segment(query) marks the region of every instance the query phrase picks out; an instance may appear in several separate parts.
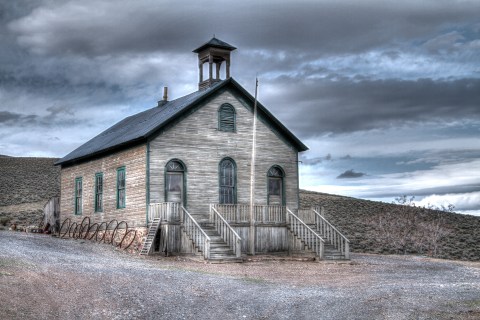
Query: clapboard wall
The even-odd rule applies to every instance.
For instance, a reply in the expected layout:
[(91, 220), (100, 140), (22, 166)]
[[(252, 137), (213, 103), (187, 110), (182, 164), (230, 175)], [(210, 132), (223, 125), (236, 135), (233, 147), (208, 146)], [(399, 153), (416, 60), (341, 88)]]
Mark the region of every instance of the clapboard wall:
[[(114, 219), (127, 222), (130, 227), (146, 227), (146, 145), (142, 144), (104, 157), (84, 162), (74, 166), (61, 168), (61, 199), (60, 203), (61, 221), (68, 218), (77, 223), (81, 222), (84, 217), (89, 217), (92, 223), (108, 222)], [(124, 166), (126, 175), (126, 203), (125, 208), (117, 208), (116, 188), (117, 182), (117, 170), (117, 169)], [(103, 174), (103, 210), (95, 213), (95, 176), (98, 172)], [(75, 178), (82, 178), (83, 187), (82, 198), (82, 214), (75, 214)]]
[[(149, 179), (150, 183), (149, 194), (150, 203), (165, 201), (164, 181), (165, 177), (165, 166), (170, 159), (180, 159), (186, 166), (186, 208), (193, 215), (204, 215), (209, 213), (209, 203), (219, 203), (219, 162), (227, 156), (235, 161), (237, 169), (237, 203), (250, 203), (250, 168), (252, 147), (252, 133), (253, 119), (252, 106), (245, 102), (232, 89), (227, 89), (202, 104), (180, 120), (161, 132), (148, 143), (149, 165)], [(293, 209), (298, 208), (298, 167), (297, 150), (274, 131), (266, 120), (260, 119), (257, 123), (257, 140), (255, 175), (256, 173), (255, 204), (267, 204), (267, 171), (274, 165), (281, 166), (285, 173), (284, 184), (286, 205)], [(218, 109), (224, 103), (230, 103), (236, 110), (236, 132), (218, 131)]]

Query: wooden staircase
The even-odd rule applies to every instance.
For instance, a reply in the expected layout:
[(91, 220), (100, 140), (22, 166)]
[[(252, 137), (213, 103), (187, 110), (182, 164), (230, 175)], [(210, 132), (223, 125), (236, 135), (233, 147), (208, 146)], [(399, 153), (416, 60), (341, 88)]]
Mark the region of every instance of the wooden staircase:
[(324, 255), (324, 259), (331, 260), (350, 260), (350, 250), (349, 246), (350, 242), (343, 234), (328, 221), (326, 219), (323, 214), (323, 209), (324, 208), (320, 209), (310, 209), (314, 212), (315, 222), (312, 227), (320, 236), (326, 240), (325, 244)]
[(149, 228), (149, 230), (145, 241), (141, 250), (140, 255), (148, 255), (150, 254), (153, 242), (157, 233), (157, 231), (160, 225), (160, 218), (155, 218)]
[(324, 249), (324, 255), (323, 259), (326, 260), (350, 260), (345, 258), (345, 254), (343, 254), (340, 250), (336, 249), (334, 245), (330, 244), (325, 244)]
[(209, 237), (211, 241), (210, 242), (210, 256), (208, 259), (209, 262), (214, 263), (230, 263), (241, 262), (243, 261), (241, 257), (237, 257), (236, 253), (233, 250), (223, 239), (219, 233), (216, 229), (213, 223), (207, 222), (200, 223), (202, 228)]
[(319, 259), (324, 260), (349, 260), (349, 240), (344, 236), (332, 225), (316, 210), (312, 209), (315, 223), (306, 223), (291, 211), (287, 209), (288, 213), (287, 226), (291, 233), (305, 245), (309, 250), (314, 251)]
[[(320, 258), (323, 260), (349, 260), (349, 258), (346, 258), (344, 253), (340, 250), (330, 241), (326, 240), (325, 236), (319, 233), (318, 230), (315, 230), (315, 225), (313, 224), (308, 224), (309, 227), (319, 236), (325, 241), (323, 247), (323, 257)], [(309, 247), (308, 243), (312, 242), (308, 240), (313, 237), (307, 235), (302, 237), (295, 235), (306, 247)], [(310, 249), (311, 251), (311, 248), (307, 248)]]

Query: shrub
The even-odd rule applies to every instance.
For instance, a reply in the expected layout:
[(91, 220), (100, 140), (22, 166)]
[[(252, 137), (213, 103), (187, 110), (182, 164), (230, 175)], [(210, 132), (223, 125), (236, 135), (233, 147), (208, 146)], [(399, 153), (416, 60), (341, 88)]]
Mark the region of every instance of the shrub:
[[(438, 256), (440, 247), (439, 248), (440, 241), (452, 232), (448, 227), (444, 215), (445, 212), (453, 212), (454, 205), (440, 208), (430, 206), (426, 208), (416, 208), (413, 201), (414, 197), (408, 198), (404, 195), (395, 199), (396, 203), (400, 205), (374, 215), (370, 223), (375, 230), (375, 240), (381, 244), (383, 250), (390, 250), (399, 253), (425, 253), (434, 257)], [(432, 213), (426, 214), (427, 210)]]
[(9, 217), (0, 217), (0, 225), (5, 226), (11, 221), (11, 218)]

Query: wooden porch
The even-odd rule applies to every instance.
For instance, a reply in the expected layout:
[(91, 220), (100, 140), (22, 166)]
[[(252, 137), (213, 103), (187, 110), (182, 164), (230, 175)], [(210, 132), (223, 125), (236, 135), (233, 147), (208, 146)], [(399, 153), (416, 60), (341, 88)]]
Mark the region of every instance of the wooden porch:
[[(160, 229), (163, 236), (162, 246), (165, 252), (176, 254), (201, 254), (208, 261), (239, 261), (242, 254), (252, 254), (249, 240), (254, 242), (254, 254), (268, 254), (277, 253), (298, 254), (311, 252), (319, 259), (349, 259), (349, 240), (324, 218), (322, 208), (291, 210), (285, 206), (269, 205), (254, 205), (252, 211), (249, 204), (210, 204), (210, 211), (204, 215), (192, 216), (180, 203), (167, 202), (150, 204), (147, 219), (150, 231), (142, 251), (143, 255), (152, 252), (151, 247)], [(253, 229), (254, 235), (253, 240), (249, 238)], [(253, 221), (250, 219), (253, 210)]]

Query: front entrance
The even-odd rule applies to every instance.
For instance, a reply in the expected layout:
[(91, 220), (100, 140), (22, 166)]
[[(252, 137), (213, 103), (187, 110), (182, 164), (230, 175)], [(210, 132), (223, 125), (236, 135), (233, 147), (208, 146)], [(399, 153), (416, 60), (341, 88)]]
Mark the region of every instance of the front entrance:
[(165, 198), (166, 202), (173, 202), (180, 203), (185, 206), (185, 167), (181, 161), (177, 160), (172, 160), (167, 163), (166, 169), (165, 184)]

